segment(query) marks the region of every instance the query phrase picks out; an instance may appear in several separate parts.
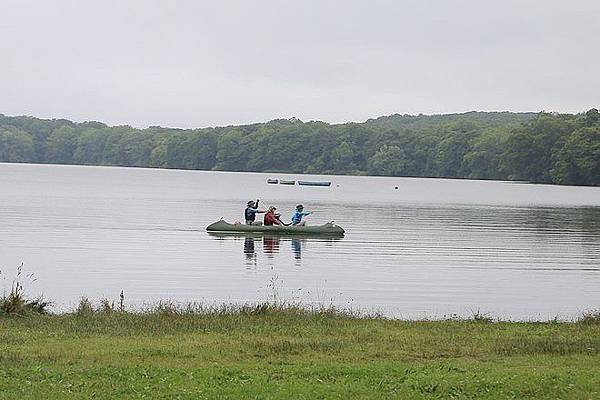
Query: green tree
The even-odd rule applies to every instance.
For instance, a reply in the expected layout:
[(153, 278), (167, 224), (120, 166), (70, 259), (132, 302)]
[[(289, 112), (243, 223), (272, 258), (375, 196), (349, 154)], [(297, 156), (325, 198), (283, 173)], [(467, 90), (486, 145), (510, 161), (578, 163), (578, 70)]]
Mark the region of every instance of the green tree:
[(597, 124), (600, 123), (600, 114), (599, 110), (594, 108), (595, 109), (591, 109), (585, 113), (585, 121), (587, 127), (592, 126)]
[(12, 127), (0, 127), (0, 161), (5, 162), (34, 162), (35, 160), (34, 142), (31, 135), (19, 129)]
[(215, 166), (216, 158), (217, 138), (213, 133), (207, 132), (195, 132), (187, 137), (183, 144), (187, 150), (187, 151), (184, 157), (184, 167), (187, 169), (210, 170)]
[(475, 179), (504, 179), (505, 177), (501, 162), (501, 158), (506, 146), (507, 134), (502, 131), (493, 130), (476, 137), (471, 141), (471, 150), (464, 155), (463, 161), (467, 171), (470, 171), (468, 177)]
[(600, 126), (590, 127), (581, 128), (572, 133), (566, 140), (557, 157), (556, 167), (552, 172), (554, 178), (557, 183), (562, 183), (582, 185), (600, 185)]
[(91, 128), (86, 130), (78, 137), (75, 151), (73, 157), (74, 162), (78, 164), (89, 165), (99, 165), (103, 164), (103, 156), (106, 143), (106, 136), (102, 130), (101, 130)]
[(343, 141), (333, 150), (331, 155), (334, 172), (339, 173), (341, 172), (354, 171), (355, 167), (353, 161), (354, 156), (354, 152), (351, 146), (345, 141)]
[(223, 170), (242, 171), (246, 169), (246, 165), (249, 158), (249, 154), (247, 146), (249, 142), (241, 129), (230, 129), (218, 138), (217, 143), (216, 164), (214, 168), (217, 170)]
[(551, 174), (554, 164), (556, 154), (563, 145), (567, 135), (575, 129), (574, 116), (554, 115), (542, 113), (535, 119), (515, 129), (508, 138), (506, 148), (502, 158), (502, 168), (508, 172), (508, 179), (525, 180), (533, 182), (549, 183), (553, 181)]
[(167, 158), (168, 150), (168, 144), (164, 143), (160, 143), (155, 147), (153, 148), (150, 154), (149, 161), (149, 166), (157, 168), (168, 168), (168, 156)]
[(467, 176), (470, 173), (464, 160), (465, 155), (471, 151), (470, 144), (471, 140), (476, 136), (471, 132), (450, 132), (442, 138), (438, 144), (435, 159), (436, 167), (436, 175), (443, 177), (455, 178)]
[(371, 158), (369, 163), (370, 167), (369, 172), (374, 175), (397, 176), (403, 176), (407, 162), (405, 154), (403, 150), (397, 146), (389, 146), (384, 143), (379, 149)]
[(48, 138), (47, 143), (47, 151), (46, 149), (47, 158), (54, 163), (65, 164), (70, 164), (74, 162), (73, 158), (77, 145), (78, 134), (74, 128), (67, 126), (61, 126), (52, 132)]

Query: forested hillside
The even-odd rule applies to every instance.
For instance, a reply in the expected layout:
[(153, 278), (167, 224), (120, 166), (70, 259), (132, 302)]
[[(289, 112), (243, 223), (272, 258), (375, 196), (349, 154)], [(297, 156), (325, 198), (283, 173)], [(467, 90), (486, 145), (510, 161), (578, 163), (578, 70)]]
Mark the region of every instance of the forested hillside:
[(482, 112), (429, 116), (393, 115), (370, 120), (363, 123), (330, 124), (322, 122), (303, 122), (294, 118), (249, 125), (184, 130), (156, 127), (137, 129), (127, 126), (111, 127), (99, 122), (75, 123), (64, 119), (47, 120), (30, 117), (10, 117), (0, 114), (0, 162), (23, 162), (153, 167), (210, 170), (353, 174), (523, 180), (534, 182), (587, 185), (600, 185), (600, 114), (596, 108), (581, 114), (486, 113)]

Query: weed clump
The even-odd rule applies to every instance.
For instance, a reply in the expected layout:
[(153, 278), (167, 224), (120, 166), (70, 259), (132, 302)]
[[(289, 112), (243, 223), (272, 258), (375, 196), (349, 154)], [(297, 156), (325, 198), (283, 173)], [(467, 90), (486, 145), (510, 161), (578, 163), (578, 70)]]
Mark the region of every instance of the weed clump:
[[(0, 315), (22, 316), (29, 313), (46, 314), (48, 313), (48, 309), (52, 302), (44, 300), (42, 296), (31, 299), (26, 297), (24, 287), (21, 281), (23, 277), (23, 263), (17, 269), (17, 273), (11, 285), (11, 288), (9, 294), (3, 293), (0, 299)], [(33, 274), (29, 274), (24, 276), (34, 281)]]
[(476, 310), (471, 310), (471, 320), (478, 323), (490, 323), (494, 322), (493, 318), (488, 314), (487, 313), (483, 313), (478, 309)]
[(590, 325), (596, 325), (596, 324), (600, 325), (600, 309), (596, 309), (598, 310), (591, 310), (583, 313), (581, 317), (577, 322), (581, 324)]
[(75, 310), (75, 314), (79, 316), (88, 316), (93, 315), (95, 311), (93, 306), (90, 300), (86, 297), (81, 297), (77, 307)]

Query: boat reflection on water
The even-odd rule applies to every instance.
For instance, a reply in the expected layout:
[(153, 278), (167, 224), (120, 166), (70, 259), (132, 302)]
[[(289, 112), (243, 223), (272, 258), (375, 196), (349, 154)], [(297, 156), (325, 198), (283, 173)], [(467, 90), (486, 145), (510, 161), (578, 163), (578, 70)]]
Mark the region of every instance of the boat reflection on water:
[(292, 238), (291, 241), (292, 250), (294, 254), (295, 259), (300, 260), (302, 256), (302, 244), (303, 246), (302, 240), (301, 240), (297, 238)]
[(256, 263), (256, 259), (255, 246), (254, 239), (250, 237), (246, 237), (244, 241), (244, 247), (243, 251), (245, 255), (246, 261)]
[(277, 254), (282, 254), (287, 253), (286, 249), (286, 245), (282, 246), (282, 243), (289, 242), (291, 251), (290, 253), (296, 261), (301, 261), (303, 253), (309, 242), (326, 242), (331, 243), (344, 239), (341, 237), (308, 237), (304, 236), (298, 237), (288, 235), (284, 236), (243, 233), (234, 233), (208, 232), (208, 235), (218, 240), (230, 240), (239, 241), (243, 240), (243, 253), (248, 264), (256, 265), (257, 261), (257, 247), (262, 247), (262, 252), (268, 258), (272, 258)]
[(279, 251), (280, 242), (280, 238), (278, 237), (270, 237), (267, 236), (263, 237), (263, 249), (264, 253), (268, 255), (272, 255), (278, 253)]

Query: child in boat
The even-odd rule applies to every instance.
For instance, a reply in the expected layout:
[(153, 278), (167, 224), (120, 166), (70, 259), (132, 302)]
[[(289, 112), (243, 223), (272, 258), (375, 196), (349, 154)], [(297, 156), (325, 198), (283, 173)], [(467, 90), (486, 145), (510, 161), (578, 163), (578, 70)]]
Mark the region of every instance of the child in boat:
[(280, 214), (276, 212), (276, 207), (272, 206), (270, 206), (268, 211), (267, 212), (264, 217), (264, 225), (266, 226), (279, 225), (287, 226), (287, 224), (283, 223), (280, 219)]
[(256, 216), (256, 214), (261, 213), (265, 213), (266, 211), (258, 209), (259, 200), (257, 198), (256, 202), (252, 201), (248, 201), (247, 206), (244, 213), (245, 217), (245, 224), (248, 225), (261, 225), (260, 220), (259, 222), (255, 222)]
[(292, 225), (305, 226), (306, 222), (301, 220), (303, 217), (311, 214), (311, 212), (305, 212), (303, 211), (304, 209), (303, 205), (300, 204), (296, 206), (296, 210), (292, 216)]

